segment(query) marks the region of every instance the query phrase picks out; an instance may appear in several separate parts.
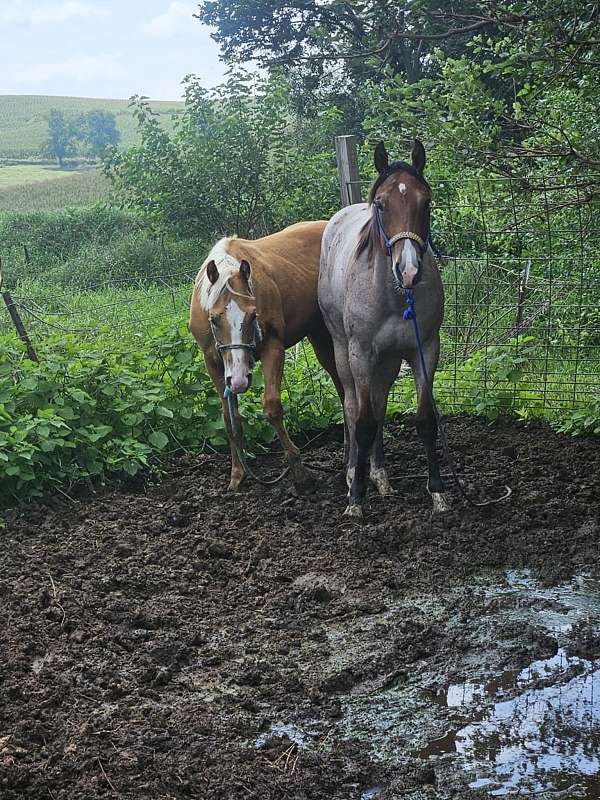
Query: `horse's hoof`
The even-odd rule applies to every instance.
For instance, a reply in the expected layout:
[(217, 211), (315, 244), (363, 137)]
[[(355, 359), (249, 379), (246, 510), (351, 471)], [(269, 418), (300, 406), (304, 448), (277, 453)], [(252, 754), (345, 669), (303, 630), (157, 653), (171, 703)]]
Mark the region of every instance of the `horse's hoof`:
[(379, 495), (383, 497), (393, 495), (394, 491), (389, 482), (386, 469), (384, 468), (379, 468), (371, 471), (370, 475), (370, 479), (377, 489)]
[(245, 479), (245, 475), (240, 476), (232, 476), (230, 482), (228, 486), (228, 491), (233, 493), (241, 491), (242, 485)]
[(450, 506), (444, 494), (437, 492), (432, 492), (431, 494), (433, 505), (433, 514), (439, 514), (447, 512), (450, 510)]
[(354, 504), (349, 504), (344, 512), (344, 516), (350, 517), (358, 520), (362, 520), (363, 514), (362, 506)]

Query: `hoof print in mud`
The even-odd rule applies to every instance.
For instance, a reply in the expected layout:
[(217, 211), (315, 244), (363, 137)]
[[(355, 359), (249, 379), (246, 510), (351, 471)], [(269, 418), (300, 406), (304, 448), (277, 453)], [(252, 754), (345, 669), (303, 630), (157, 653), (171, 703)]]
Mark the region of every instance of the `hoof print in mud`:
[[(249, 485), (243, 498), (228, 502), (214, 492), (214, 461), (183, 475), (175, 472), (140, 496), (107, 489), (86, 499), (86, 508), (38, 502), (5, 515), (11, 543), (0, 555), (0, 593), (11, 624), (0, 627), (0, 649), (4, 652), (2, 708), (6, 723), (0, 742), (1, 800), (47, 800), (49, 779), (56, 797), (94, 797), (111, 789), (91, 751), (100, 760), (119, 797), (195, 796), (231, 800), (231, 774), (256, 797), (293, 795), (330, 800), (391, 800), (486, 795), (468, 787), (476, 778), (503, 792), (512, 781), (526, 797), (525, 775), (553, 791), (597, 778), (569, 753), (595, 754), (600, 746), (600, 638), (594, 620), (600, 619), (598, 524), (591, 507), (581, 503), (576, 488), (600, 473), (598, 442), (564, 439), (545, 427), (529, 432), (518, 425), (498, 423), (504, 441), (518, 442), (519, 458), (507, 479), (548, 514), (543, 525), (532, 525), (525, 506), (504, 503), (489, 514), (451, 512), (438, 522), (427, 520), (428, 499), (422, 486), (415, 506), (409, 485), (383, 502), (372, 493), (368, 500), (384, 517), (369, 527), (341, 523), (342, 493), (329, 482), (318, 498), (297, 498), (289, 481), (272, 493)], [(473, 452), (497, 436), (484, 421), (456, 419), (452, 425)], [(184, 528), (162, 527), (148, 536), (148, 525), (161, 505), (162, 518), (185, 511), (191, 522)], [(532, 735), (559, 768), (534, 771)], [(335, 463), (341, 443), (320, 440), (317, 462)], [(570, 492), (548, 466), (567, 460), (573, 474)], [(403, 428), (398, 427), (391, 457), (399, 463), (404, 453)], [(546, 484), (528, 470), (542, 459)]]

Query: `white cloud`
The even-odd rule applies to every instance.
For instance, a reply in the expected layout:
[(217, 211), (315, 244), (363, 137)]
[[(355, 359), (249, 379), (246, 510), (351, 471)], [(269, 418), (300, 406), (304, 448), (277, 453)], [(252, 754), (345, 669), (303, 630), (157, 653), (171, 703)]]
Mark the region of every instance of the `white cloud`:
[(101, 9), (97, 3), (85, 2), (81, 0), (63, 0), (63, 2), (49, 2), (33, 4), (27, 0), (13, 0), (10, 6), (0, 9), (0, 24), (19, 24), (32, 26), (55, 25), (62, 24), (72, 19), (95, 19), (110, 16), (110, 11), (105, 7)]
[(76, 56), (60, 62), (29, 64), (21, 69), (17, 69), (13, 76), (13, 83), (25, 87), (40, 87), (58, 78), (66, 77), (72, 81), (74, 77), (78, 82), (100, 78), (109, 80), (122, 78), (126, 73), (117, 56), (111, 55), (99, 55), (95, 56)]
[(197, 10), (197, 4), (176, 0), (171, 2), (166, 11), (150, 20), (142, 26), (143, 32), (149, 36), (156, 38), (169, 38), (181, 33), (189, 32), (193, 28), (194, 20), (192, 16)]

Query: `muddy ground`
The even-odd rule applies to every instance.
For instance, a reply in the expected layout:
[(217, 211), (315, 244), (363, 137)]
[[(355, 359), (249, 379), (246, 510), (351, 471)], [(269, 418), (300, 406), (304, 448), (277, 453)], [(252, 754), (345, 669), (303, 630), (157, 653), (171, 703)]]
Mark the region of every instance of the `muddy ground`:
[[(252, 484), (242, 495), (225, 495), (228, 465), (222, 455), (188, 456), (177, 461), (160, 482), (137, 483), (30, 505), (5, 516), (0, 559), (0, 798), (62, 800), (97, 798), (317, 800), (484, 798), (514, 794), (553, 798), (600, 797), (600, 550), (600, 442), (560, 437), (541, 424), (504, 423), (493, 426), (473, 419), (455, 418), (449, 421), (449, 437), (467, 484), (493, 494), (508, 482), (514, 494), (506, 504), (482, 510), (468, 508), (453, 494), (454, 509), (443, 518), (431, 519), (422, 449), (408, 421), (389, 426), (389, 462), (397, 495), (383, 500), (370, 493), (365, 525), (343, 521), (344, 489), (332, 473), (320, 472), (317, 492), (299, 497), (287, 483), (269, 491)], [(306, 459), (329, 468), (340, 462), (340, 441), (336, 433), (313, 442)]]

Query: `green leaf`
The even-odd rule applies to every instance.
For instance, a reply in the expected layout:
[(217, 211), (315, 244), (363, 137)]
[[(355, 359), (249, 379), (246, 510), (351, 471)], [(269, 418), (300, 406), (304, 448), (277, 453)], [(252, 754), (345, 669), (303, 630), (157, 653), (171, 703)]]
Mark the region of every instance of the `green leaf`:
[(148, 440), (151, 445), (157, 449), (161, 450), (165, 448), (169, 440), (167, 436), (161, 431), (154, 431), (149, 435)]

